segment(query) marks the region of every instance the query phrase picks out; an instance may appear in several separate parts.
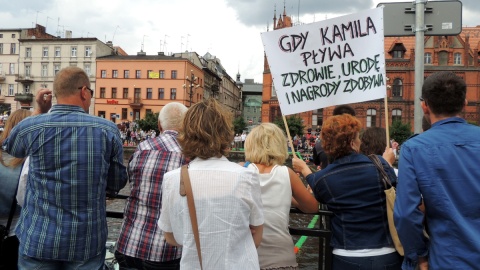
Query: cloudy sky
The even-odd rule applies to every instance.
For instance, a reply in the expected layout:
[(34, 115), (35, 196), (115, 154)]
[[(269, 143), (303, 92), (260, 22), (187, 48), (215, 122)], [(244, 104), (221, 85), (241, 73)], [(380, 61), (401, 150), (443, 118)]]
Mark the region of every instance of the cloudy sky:
[[(239, 0), (114, 0), (99, 1), (95, 0), (74, 1), (70, 0), (0, 0), (0, 28), (30, 28), (36, 23), (46, 26), (48, 34), (63, 35), (65, 30), (73, 30), (73, 37), (95, 37), (102, 41), (111, 41), (122, 48), (129, 54), (135, 54), (142, 49), (149, 54), (157, 54), (160, 50), (168, 54), (187, 50), (196, 52), (201, 56), (208, 52), (219, 58), (230, 76), (235, 78), (238, 70), (243, 79), (252, 78), (257, 82), (262, 82), (263, 64), (263, 48), (260, 33), (273, 29), (273, 14), (276, 6), (277, 19), (285, 7), (287, 15), (292, 16), (294, 22), (309, 23), (373, 8), (382, 2), (413, 2), (394, 0)], [(480, 25), (480, 7), (477, 0), (463, 0), (463, 25), (471, 26)]]

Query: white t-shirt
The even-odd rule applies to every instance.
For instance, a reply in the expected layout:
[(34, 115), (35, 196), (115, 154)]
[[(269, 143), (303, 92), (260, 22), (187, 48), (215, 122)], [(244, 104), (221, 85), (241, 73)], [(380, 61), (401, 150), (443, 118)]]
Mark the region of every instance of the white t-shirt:
[[(197, 158), (191, 161), (188, 169), (194, 197), (200, 237), (203, 265), (203, 269), (259, 269), (258, 255), (254, 244), (249, 225), (258, 226), (264, 223), (263, 209), (258, 175), (251, 170), (229, 161), (224, 157), (204, 160)], [(161, 215), (158, 224), (161, 229), (166, 232), (173, 232), (176, 242), (183, 245), (181, 264), (181, 269), (200, 269), (196, 247), (191, 225), (186, 196), (185, 198), (179, 195), (180, 169), (176, 169), (165, 174), (162, 189), (163, 194)]]

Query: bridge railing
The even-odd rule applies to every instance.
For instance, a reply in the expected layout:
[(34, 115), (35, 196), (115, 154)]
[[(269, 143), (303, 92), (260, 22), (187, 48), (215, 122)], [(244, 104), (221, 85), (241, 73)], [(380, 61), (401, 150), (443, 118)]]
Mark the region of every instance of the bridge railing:
[[(330, 217), (332, 216), (332, 212), (324, 210), (319, 210), (318, 213), (308, 214), (302, 212), (296, 208), (291, 208), (290, 211), (291, 214), (298, 214), (309, 215), (313, 216), (318, 215), (320, 220), (318, 228), (292, 227), (290, 225), (289, 230), (291, 235), (314, 237), (319, 238), (318, 255), (318, 270), (330, 270), (332, 262), (332, 250), (330, 246), (330, 239), (331, 235), (330, 226)], [(109, 211), (107, 210), (106, 214), (107, 218), (123, 219), (123, 212), (113, 211)], [(127, 199), (128, 196), (119, 194), (115, 199)]]

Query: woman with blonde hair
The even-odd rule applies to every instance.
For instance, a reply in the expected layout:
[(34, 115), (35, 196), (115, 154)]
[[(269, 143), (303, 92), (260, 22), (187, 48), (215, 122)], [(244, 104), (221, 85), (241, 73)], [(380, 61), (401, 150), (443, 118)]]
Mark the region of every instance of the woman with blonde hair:
[[(198, 224), (199, 238), (203, 269), (259, 269), (258, 257), (256, 247), (260, 244), (264, 222), (258, 175), (252, 171), (228, 160), (224, 155), (228, 154), (233, 136), (233, 128), (232, 115), (214, 99), (209, 99), (192, 106), (186, 113), (178, 139), (184, 155), (191, 160), (188, 166), (188, 173), (192, 188)], [(191, 223), (187, 199), (179, 194), (181, 169), (176, 169), (165, 174), (162, 187), (162, 206), (160, 219), (158, 223), (164, 234), (166, 241), (170, 244), (183, 246), (180, 269), (201, 269)]]
[[(8, 220), (13, 200), (14, 200), (22, 165), (25, 159), (21, 158), (16, 158), (3, 151), (0, 146), (0, 176), (2, 187), (0, 190), (0, 225), (5, 226), (6, 227)], [(8, 238), (3, 242), (1, 251), (0, 252), (0, 269), (17, 269), (18, 247), (18, 240), (14, 233), (14, 229), (18, 221), (18, 217), (20, 213), (20, 207), (17, 206), (9, 231)], [(3, 141), (9, 136), (11, 131), (19, 122), (32, 114), (32, 111), (21, 109), (14, 112), (9, 116), (4, 128), (4, 130), (0, 135), (0, 145), (2, 145)]]
[[(401, 269), (402, 258), (396, 251), (389, 231), (386, 208), (386, 198), (381, 174), (371, 160), (365, 155), (360, 153), (361, 142), (359, 136), (361, 125), (360, 121), (353, 116), (345, 114), (330, 117), (324, 122), (321, 130), (322, 144), (324, 150), (333, 161), (325, 168), (313, 174), (308, 166), (302, 160), (293, 160), (294, 169), (304, 175), (312, 188), (316, 199), (321, 203), (326, 204), (329, 210), (333, 212), (331, 220), (333, 259), (332, 269), (337, 270), (364, 269), (369, 270), (392, 269)], [(396, 177), (391, 164), (395, 159), (391, 148), (386, 148), (384, 155), (389, 158), (388, 162), (378, 154), (384, 169), (392, 183), (396, 184)]]
[(259, 255), (260, 269), (297, 269), (298, 266), (294, 252), (294, 245), (293, 240), (288, 230), (289, 218), (289, 214), (292, 203), (302, 211), (308, 213), (314, 213), (318, 211), (318, 203), (306, 188), (299, 176), (290, 168), (284, 165), (285, 162), (288, 157), (286, 136), (283, 131), (276, 125), (272, 123), (264, 123), (252, 129), (246, 139), (245, 146), (246, 166), (259, 174), (265, 220), (262, 241), (257, 250)]

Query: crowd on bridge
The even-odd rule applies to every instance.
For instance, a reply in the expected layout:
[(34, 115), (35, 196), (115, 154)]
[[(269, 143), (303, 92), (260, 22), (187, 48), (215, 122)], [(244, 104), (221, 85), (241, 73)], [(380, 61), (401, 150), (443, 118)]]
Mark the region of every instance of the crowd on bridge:
[[(385, 129), (374, 127), (364, 129), (349, 105), (339, 105), (317, 130), (309, 132), (315, 140), (295, 138), (296, 144), (310, 142), (313, 162), (320, 167), (316, 172), (303, 160), (292, 156), (292, 168), (283, 165), (289, 157), (286, 134), (274, 123), (262, 123), (246, 134), (234, 134), (232, 114), (214, 99), (205, 100), (187, 108), (182, 103), (172, 102), (162, 108), (158, 117), (159, 134), (152, 134), (139, 142), (127, 165), (123, 165), (123, 147), (132, 126), (122, 131), (113, 122), (87, 114), (93, 94), (87, 74), (78, 67), (67, 67), (57, 72), (52, 89), (37, 90), (35, 111), (17, 110), (11, 114), (0, 137), (0, 182), (0, 224), (1, 240), (0, 269), (103, 269), (106, 252), (105, 245), (107, 237), (106, 198), (113, 197), (129, 182), (130, 191), (114, 256), (121, 269), (299, 269), (288, 228), (290, 208), (295, 207), (306, 213), (317, 213), (321, 204), (333, 213), (330, 221), (333, 261), (326, 269), (477, 269), (480, 261), (480, 186), (479, 127), (467, 123), (461, 116), (466, 103), (466, 83), (453, 72), (434, 73), (425, 80), (422, 90), (421, 104), (425, 119), (431, 126), (404, 142), (398, 159), (398, 170), (392, 166), (396, 159), (393, 148), (386, 141)], [(397, 189), (393, 222), (403, 248), (396, 246), (387, 212), (386, 182)], [(245, 150), (245, 162), (230, 162), (227, 157), (233, 147)], [(58, 102), (52, 106), (52, 94)]]

